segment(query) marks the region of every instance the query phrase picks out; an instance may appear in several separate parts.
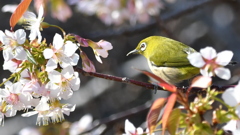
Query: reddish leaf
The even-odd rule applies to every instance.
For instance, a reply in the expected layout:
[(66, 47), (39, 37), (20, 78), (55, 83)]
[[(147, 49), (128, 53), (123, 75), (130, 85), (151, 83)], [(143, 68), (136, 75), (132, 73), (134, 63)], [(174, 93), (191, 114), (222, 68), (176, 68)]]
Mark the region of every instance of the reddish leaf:
[(10, 26), (12, 30), (22, 16), (26, 11), (28, 8), (32, 0), (23, 0), (18, 6), (12, 15), (10, 19)]
[(171, 84), (169, 84), (159, 77), (154, 74), (147, 71), (136, 69), (138, 70), (150, 77), (151, 77), (156, 80), (160, 82), (159, 84), (158, 82), (158, 85), (167, 90), (171, 92), (176, 92), (177, 91), (177, 87)]
[(167, 124), (170, 113), (171, 115), (172, 110), (177, 98), (177, 93), (172, 93), (168, 98), (168, 99), (164, 112), (161, 120), (162, 122), (162, 134), (164, 134)]
[(157, 98), (159, 99), (155, 100), (151, 107), (147, 117), (147, 122), (150, 134), (153, 133), (154, 129), (155, 130), (158, 120), (158, 118), (160, 114), (160, 112), (164, 105), (166, 101), (166, 98)]
[(199, 76), (195, 77), (192, 81), (191, 87), (193, 87), (206, 88), (210, 86), (212, 82), (212, 78), (211, 77), (203, 76)]

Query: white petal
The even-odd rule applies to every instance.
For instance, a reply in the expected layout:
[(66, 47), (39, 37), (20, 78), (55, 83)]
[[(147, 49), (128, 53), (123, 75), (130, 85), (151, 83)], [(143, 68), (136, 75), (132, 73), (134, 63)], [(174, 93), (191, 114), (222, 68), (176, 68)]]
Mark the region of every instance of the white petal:
[(69, 57), (73, 55), (77, 49), (78, 48), (76, 44), (75, 44), (70, 41), (66, 41), (66, 43), (63, 47), (63, 51), (66, 56)]
[(238, 103), (239, 102), (236, 97), (235, 88), (229, 88), (226, 90), (225, 91), (222, 95), (222, 100), (223, 98), (224, 102), (231, 106), (236, 106)]
[(65, 100), (66, 100), (72, 97), (73, 93), (74, 92), (70, 89), (66, 90), (61, 94), (61, 97)]
[(216, 68), (214, 71), (217, 76), (222, 79), (229, 80), (231, 78), (231, 74), (229, 69), (228, 68), (218, 67), (220, 68)]
[(98, 54), (104, 58), (106, 58), (108, 56), (108, 52), (106, 50), (102, 49), (95, 49), (95, 50)]
[(62, 68), (66, 68), (66, 67), (71, 65), (71, 59), (68, 57), (62, 57), (60, 63), (59, 63)]
[(143, 129), (139, 127), (135, 130), (137, 130), (137, 134), (143, 134)]
[(4, 61), (3, 68), (4, 70), (8, 70), (13, 73), (15, 73), (18, 66), (17, 63), (16, 63), (11, 60), (7, 61)]
[(95, 59), (96, 58), (98, 62), (102, 63), (102, 61), (99, 55), (95, 55)]
[(233, 56), (233, 52), (231, 51), (225, 50), (227, 51), (223, 51), (217, 54), (217, 57), (215, 61), (216, 61), (216, 63), (220, 64), (218, 65), (226, 66), (231, 60)]
[(47, 104), (48, 99), (46, 97), (42, 97), (39, 103), (35, 108), (37, 111), (45, 111), (49, 110), (49, 107), (50, 109), (48, 102)]
[(7, 97), (11, 94), (10, 93), (8, 90), (4, 89), (0, 89), (0, 97)]
[(206, 59), (210, 60), (216, 57), (217, 55), (216, 50), (214, 48), (210, 47), (206, 47), (206, 48), (200, 50), (201, 55)]
[(42, 19), (44, 11), (42, 4), (39, 9), (38, 16), (38, 20), (40, 21)]
[(10, 110), (9, 108), (5, 114), (6, 117), (12, 117), (16, 115), (17, 110), (16, 110), (12, 108)]
[(28, 20), (35, 20), (36, 19), (36, 15), (32, 12), (26, 11), (23, 15), (24, 18)]
[(60, 50), (58, 49), (62, 48), (63, 44), (63, 40), (64, 41), (60, 34), (56, 33), (53, 40), (53, 45), (56, 50)]
[(70, 86), (72, 89), (72, 90), (76, 91), (74, 90), (79, 90), (80, 84), (80, 78), (78, 77), (73, 78), (75, 79), (70, 80)]
[(51, 71), (57, 68), (57, 63), (54, 59), (50, 58), (47, 63), (46, 66), (46, 71)]
[(38, 42), (40, 44), (42, 40), (42, 36), (40, 31), (38, 30), (37, 29)]
[(19, 46), (15, 48), (15, 56), (14, 57), (19, 60), (27, 60), (27, 54), (23, 47), (21, 46)]
[(70, 79), (74, 74), (74, 70), (72, 66), (69, 66), (65, 68), (61, 71), (61, 73), (66, 79)]
[(28, 112), (21, 115), (23, 117), (28, 117), (34, 115), (38, 113), (37, 111), (30, 111), (32, 112)]
[(46, 48), (43, 52), (44, 58), (46, 59), (50, 59), (53, 55), (54, 53), (52, 49), (48, 48)]
[(5, 41), (8, 39), (7, 38), (3, 31), (0, 30), (0, 41), (4, 44), (9, 43)]
[(135, 127), (127, 118), (125, 121), (125, 132), (126, 134), (131, 133), (129, 134), (133, 133), (131, 134), (135, 133), (136, 128)]
[(19, 44), (23, 44), (25, 42), (26, 38), (26, 34), (24, 30), (22, 29), (17, 30), (14, 34), (16, 39), (18, 43)]
[(194, 66), (200, 68), (204, 66), (205, 64), (205, 63), (200, 53), (196, 52), (195, 53), (189, 54), (187, 57), (190, 63)]
[(211, 77), (213, 76), (213, 73), (212, 72), (208, 72), (208, 71), (204, 69), (200, 69), (200, 73), (204, 76)]
[(53, 71), (48, 72), (48, 77), (51, 82), (56, 83), (60, 83), (62, 78), (61, 77), (61, 73), (55, 70), (51, 70)]
[(3, 56), (5, 61), (8, 61), (14, 58), (13, 52), (11, 48), (6, 48), (8, 49), (4, 49), (3, 52)]
[(71, 61), (71, 65), (74, 66), (76, 66), (78, 63), (79, 59), (79, 55), (76, 53), (75, 53), (70, 57)]
[(236, 130), (236, 126), (237, 122), (236, 120), (230, 120), (227, 124), (223, 126), (224, 131), (225, 130), (229, 130), (232, 131)]

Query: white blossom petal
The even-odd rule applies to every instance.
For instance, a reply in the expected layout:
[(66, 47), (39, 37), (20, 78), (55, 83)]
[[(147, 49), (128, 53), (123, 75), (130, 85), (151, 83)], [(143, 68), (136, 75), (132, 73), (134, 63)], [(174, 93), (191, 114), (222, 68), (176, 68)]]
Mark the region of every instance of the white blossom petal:
[(72, 56), (78, 48), (77, 45), (70, 41), (66, 41), (65, 45), (63, 46), (63, 50), (64, 54), (68, 57)]
[(60, 34), (56, 33), (53, 39), (53, 46), (56, 50), (60, 50), (58, 49), (62, 48), (64, 41)]
[(79, 90), (80, 84), (80, 78), (78, 77), (76, 77), (70, 80), (70, 87), (73, 89), (71, 90), (77, 91), (75, 90)]
[(201, 48), (200, 52), (202, 56), (206, 59), (210, 60), (216, 57), (217, 55), (217, 53), (215, 49), (211, 47), (207, 47), (202, 49)]
[[(236, 94), (239, 94), (240, 92), (237, 92), (235, 88), (229, 88), (226, 90), (225, 91), (222, 95), (222, 97), (225, 103), (226, 103), (231, 106), (235, 106), (239, 103), (240, 99), (240, 98), (236, 98)], [(240, 91), (239, 89), (238, 91)]]
[(16, 39), (18, 43), (19, 44), (23, 44), (25, 42), (26, 38), (26, 34), (24, 30), (22, 29), (18, 29), (17, 32), (16, 30), (14, 34)]
[(14, 57), (19, 60), (27, 60), (27, 54), (23, 47), (21, 46), (19, 46), (15, 48), (15, 56)]
[(63, 69), (62, 70), (61, 72), (63, 76), (67, 79), (70, 79), (74, 74), (74, 70), (72, 66), (69, 66)]
[(205, 63), (200, 53), (196, 52), (194, 53), (192, 53), (187, 56), (188, 59), (191, 64), (196, 67), (200, 68), (204, 66), (205, 64)]
[(217, 57), (215, 61), (216, 63), (222, 66), (226, 66), (231, 60), (233, 56), (233, 52), (231, 51), (225, 50), (227, 51), (223, 51), (217, 54)]
[(55, 70), (51, 70), (53, 71), (48, 72), (48, 77), (51, 82), (56, 83), (60, 83), (62, 78), (61, 77), (61, 73)]
[(47, 48), (43, 51), (43, 55), (45, 59), (51, 59), (49, 58), (53, 57), (53, 55), (54, 53), (52, 49), (48, 48)]
[(53, 60), (55, 59), (50, 58), (47, 63), (46, 66), (46, 71), (51, 71), (57, 68), (57, 61)]
[(76, 66), (78, 63), (79, 59), (79, 55), (76, 53), (75, 53), (70, 57), (71, 61), (71, 65), (74, 66)]
[(228, 68), (220, 67), (218, 69), (217, 67), (214, 71), (217, 76), (222, 79), (229, 80), (231, 78), (231, 74), (229, 69)]
[(38, 112), (36, 111), (30, 111), (32, 112), (28, 112), (21, 115), (23, 117), (28, 117), (32, 116), (36, 114), (38, 114)]

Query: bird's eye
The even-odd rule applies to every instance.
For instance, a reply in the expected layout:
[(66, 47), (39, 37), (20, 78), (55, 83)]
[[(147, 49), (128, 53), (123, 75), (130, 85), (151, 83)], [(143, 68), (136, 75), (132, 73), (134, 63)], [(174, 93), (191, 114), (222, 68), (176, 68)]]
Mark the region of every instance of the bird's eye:
[(140, 47), (141, 51), (144, 51), (145, 50), (147, 46), (145, 42), (141, 43)]

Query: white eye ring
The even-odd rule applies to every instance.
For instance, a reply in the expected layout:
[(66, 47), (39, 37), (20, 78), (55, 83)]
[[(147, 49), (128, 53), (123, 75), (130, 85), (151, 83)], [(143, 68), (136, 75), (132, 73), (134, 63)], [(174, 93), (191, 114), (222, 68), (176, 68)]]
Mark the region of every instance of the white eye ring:
[(144, 51), (146, 49), (147, 45), (144, 41), (142, 44), (141, 42), (140, 49), (142, 51)]

